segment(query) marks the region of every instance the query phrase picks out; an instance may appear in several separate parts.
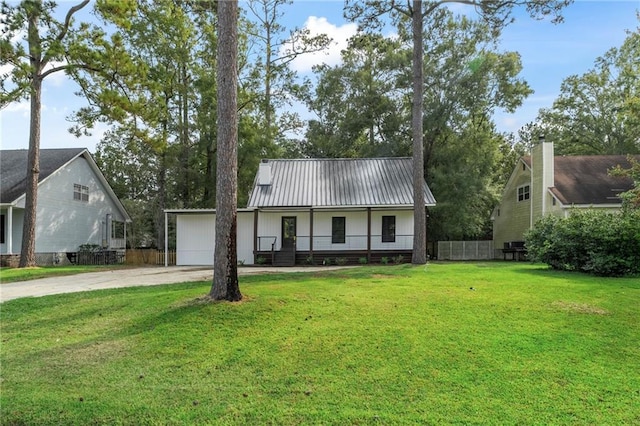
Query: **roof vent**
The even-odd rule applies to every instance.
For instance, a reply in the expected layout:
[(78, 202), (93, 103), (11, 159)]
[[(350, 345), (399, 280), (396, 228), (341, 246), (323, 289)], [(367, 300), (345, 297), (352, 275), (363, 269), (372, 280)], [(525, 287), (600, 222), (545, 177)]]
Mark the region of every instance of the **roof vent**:
[(271, 165), (264, 160), (259, 164), (258, 177), (258, 185), (262, 186), (266, 186), (271, 185)]

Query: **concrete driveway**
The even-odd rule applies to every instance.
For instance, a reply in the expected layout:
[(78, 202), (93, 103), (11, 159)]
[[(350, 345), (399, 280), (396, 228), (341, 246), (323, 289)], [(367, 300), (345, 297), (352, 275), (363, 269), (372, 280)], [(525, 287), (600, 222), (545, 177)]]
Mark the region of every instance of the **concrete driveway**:
[[(211, 281), (213, 277), (213, 267), (178, 267), (148, 267), (119, 269), (66, 276), (45, 278), (12, 283), (0, 284), (0, 303), (9, 300), (25, 297), (38, 297), (48, 295), (105, 289), (141, 286), (148, 286), (175, 283), (199, 281)], [(238, 267), (238, 274), (243, 275), (267, 273), (281, 273), (325, 271), (345, 268), (336, 266), (331, 267), (288, 267), (284, 268), (272, 267)]]

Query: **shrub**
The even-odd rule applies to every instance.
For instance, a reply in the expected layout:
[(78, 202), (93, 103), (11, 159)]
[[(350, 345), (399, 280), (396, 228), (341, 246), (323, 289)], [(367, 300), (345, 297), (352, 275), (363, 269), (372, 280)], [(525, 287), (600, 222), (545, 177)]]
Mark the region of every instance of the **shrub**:
[(346, 257), (338, 257), (335, 259), (335, 263), (340, 266), (343, 266), (347, 264), (348, 260)]
[(548, 216), (541, 218), (525, 236), (529, 259), (549, 264), (554, 269), (573, 271), (581, 271), (602, 276), (619, 276), (640, 273), (640, 211), (628, 210), (618, 213), (591, 210), (581, 211), (576, 210), (567, 218)]
[(256, 259), (256, 263), (259, 265), (264, 265), (266, 262), (266, 258), (262, 256), (258, 256)]
[(306, 257), (305, 261), (307, 265), (313, 265), (313, 256), (310, 255)]
[(328, 258), (324, 258), (323, 263), (323, 265), (327, 266), (331, 265), (332, 261), (331, 262), (331, 258), (327, 257)]
[(392, 258), (392, 259), (394, 263), (395, 264), (397, 265), (403, 263), (404, 259), (404, 257), (405, 256), (399, 255)]
[(389, 263), (389, 258), (387, 257), (382, 257), (381, 260), (381, 264), (384, 264), (385, 265)]
[(359, 263), (362, 265), (366, 265), (368, 263), (368, 259), (365, 257), (360, 257), (359, 259)]

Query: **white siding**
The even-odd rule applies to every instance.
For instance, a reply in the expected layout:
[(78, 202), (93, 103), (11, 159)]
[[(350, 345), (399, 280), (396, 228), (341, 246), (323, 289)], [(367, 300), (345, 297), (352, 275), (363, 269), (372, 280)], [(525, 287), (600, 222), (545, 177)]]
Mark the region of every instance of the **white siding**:
[(189, 215), (178, 215), (176, 221), (176, 265), (213, 265), (215, 238), (215, 214), (191, 214)]
[[(114, 221), (125, 221), (119, 210), (85, 158), (78, 157), (66, 166), (57, 171), (40, 184), (38, 191), (38, 195), (36, 219), (36, 252), (43, 253), (77, 251), (79, 246), (83, 244), (96, 244), (101, 245), (106, 235), (106, 229), (105, 225), (107, 214), (111, 214)], [(14, 208), (14, 229), (18, 230), (19, 236), (14, 232), (14, 252), (19, 252), (21, 247), (22, 212)], [(74, 184), (79, 184), (89, 188), (89, 202), (74, 200)], [(17, 207), (24, 208), (24, 196), (18, 203)]]
[[(192, 265), (212, 266), (214, 259), (215, 235), (215, 213), (204, 213), (200, 214), (178, 214), (176, 220), (176, 264), (181, 266)], [(244, 262), (244, 264), (253, 264), (253, 212), (238, 212), (237, 241), (237, 254), (238, 262)]]
[[(313, 231), (314, 250), (333, 250), (337, 251), (350, 250), (367, 250), (367, 210), (315, 210), (313, 219), (314, 233)], [(371, 250), (380, 250), (412, 249), (413, 240), (413, 210), (372, 210), (371, 215)], [(276, 212), (260, 211), (258, 222), (258, 235), (261, 242), (261, 250), (270, 250), (272, 236), (276, 238), (276, 251), (281, 248), (281, 223), (282, 217), (296, 216), (297, 220), (297, 251), (306, 251), (310, 250), (310, 235), (309, 231), (310, 217), (308, 212)], [(331, 244), (332, 226), (332, 217), (345, 217), (346, 234), (345, 244)], [(396, 242), (382, 242), (382, 216), (396, 216)]]
[(259, 250), (270, 250), (273, 237), (277, 238), (275, 250), (280, 250), (281, 246), (282, 222), (282, 217), (296, 217), (297, 250), (302, 251), (309, 250), (309, 225), (310, 217), (308, 212), (295, 211), (289, 212), (270, 212), (260, 211), (258, 218), (258, 226)]

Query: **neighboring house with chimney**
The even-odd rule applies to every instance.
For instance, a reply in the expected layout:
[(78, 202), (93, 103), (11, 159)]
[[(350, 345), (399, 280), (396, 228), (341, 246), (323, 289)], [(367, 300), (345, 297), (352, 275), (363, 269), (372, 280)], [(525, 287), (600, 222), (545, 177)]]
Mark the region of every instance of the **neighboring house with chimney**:
[[(371, 159), (293, 159), (263, 160), (259, 167), (247, 207), (238, 211), (237, 253), (239, 262), (247, 264), (262, 263), (280, 265), (336, 263), (336, 259), (343, 259), (351, 263), (357, 263), (364, 259), (370, 262), (379, 262), (384, 256), (390, 260), (399, 256), (405, 261), (411, 261), (413, 241), (413, 205), (412, 158), (375, 158)], [(209, 265), (213, 263), (215, 232), (215, 210), (167, 210), (166, 214), (176, 215), (176, 257), (178, 265)], [(436, 201), (425, 181), (424, 200), (425, 209), (435, 205)]]
[(553, 143), (543, 141), (533, 147), (531, 155), (519, 159), (507, 183), (500, 202), (492, 213), (494, 245), (497, 257), (502, 257), (502, 250), (506, 243), (523, 241), (525, 232), (529, 230), (540, 217), (549, 214), (568, 216), (573, 209), (594, 209), (617, 210), (621, 209), (621, 200), (619, 194), (632, 188), (633, 183), (631, 179), (610, 176), (608, 172), (617, 165), (627, 168), (631, 167), (625, 155), (565, 156), (555, 156)]
[[(126, 246), (126, 224), (131, 222), (131, 218), (106, 180), (87, 149), (83, 148), (40, 149), (40, 168), (37, 199), (35, 247), (37, 264), (41, 265), (61, 263), (68, 263), (72, 256), (67, 257), (67, 253), (76, 253), (81, 245), (95, 245), (104, 250), (124, 253)], [(4, 264), (16, 265), (21, 251), (25, 208), (28, 150), (1, 150), (0, 155), (0, 252)]]

